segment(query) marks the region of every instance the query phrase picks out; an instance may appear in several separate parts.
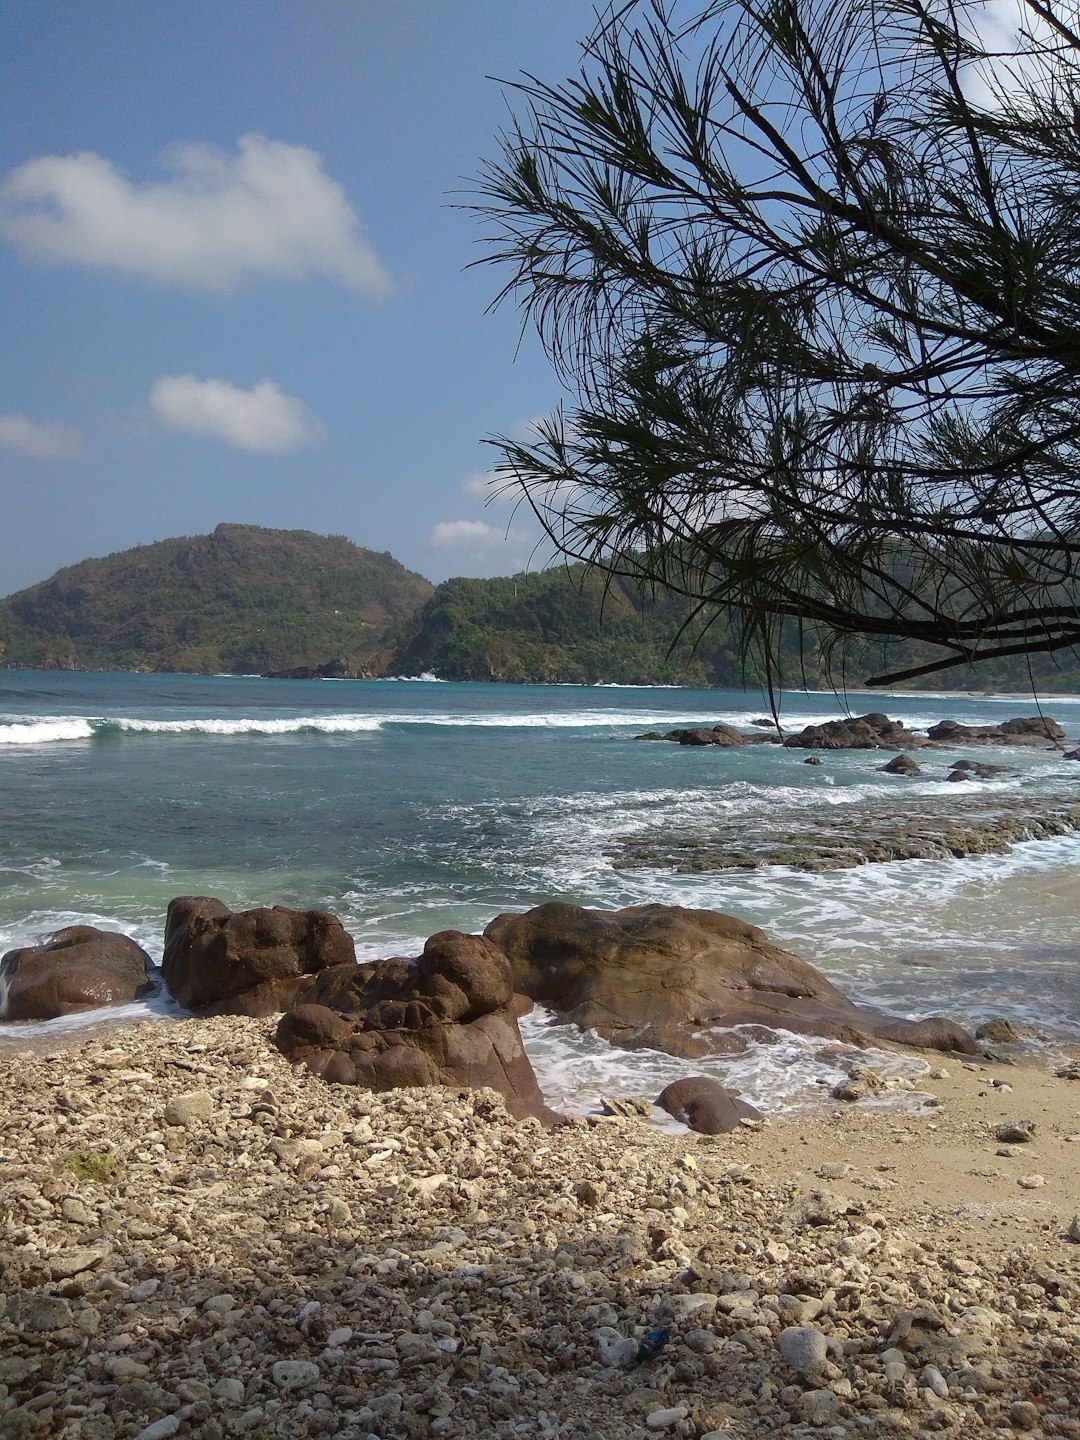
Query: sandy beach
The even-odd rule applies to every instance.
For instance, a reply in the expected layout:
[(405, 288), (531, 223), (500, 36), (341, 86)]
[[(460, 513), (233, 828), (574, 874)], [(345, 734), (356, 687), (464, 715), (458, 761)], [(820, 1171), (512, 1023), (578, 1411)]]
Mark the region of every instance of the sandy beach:
[[(286, 1062), (269, 1042), (273, 1022), (229, 1017), (108, 1030), (58, 1050), (1, 1060), (0, 1437), (164, 1438), (171, 1436), (561, 1436), (852, 1435), (1080, 1435), (1080, 1080), (1034, 1068), (945, 1059), (925, 1085), (940, 1100), (917, 1117), (826, 1101), (820, 1109), (724, 1136), (672, 1135), (641, 1120), (592, 1115), (551, 1131), (512, 1121), (492, 1091), (406, 1090), (383, 1095), (326, 1084)], [(1032, 1123), (1028, 1140), (1006, 1144), (995, 1130)]]

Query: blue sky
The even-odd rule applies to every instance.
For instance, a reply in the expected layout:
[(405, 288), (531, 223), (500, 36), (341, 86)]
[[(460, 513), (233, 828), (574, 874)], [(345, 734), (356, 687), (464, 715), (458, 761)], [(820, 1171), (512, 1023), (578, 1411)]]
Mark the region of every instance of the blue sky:
[(452, 574), (506, 574), (529, 563), (537, 535), (503, 508), (485, 507), (478, 479), (492, 461), (482, 436), (521, 427), (558, 404), (560, 391), (534, 338), (519, 344), (514, 310), (484, 314), (501, 278), (493, 268), (465, 269), (482, 250), (480, 224), (453, 204), (495, 146), (507, 105), (491, 74), (512, 80), (523, 68), (552, 81), (572, 74), (594, 10), (585, 0), (119, 0), (3, 0), (0, 28), (0, 595), (22, 588), (75, 561), (175, 535), (206, 533), (222, 520), (344, 534), (437, 580)]

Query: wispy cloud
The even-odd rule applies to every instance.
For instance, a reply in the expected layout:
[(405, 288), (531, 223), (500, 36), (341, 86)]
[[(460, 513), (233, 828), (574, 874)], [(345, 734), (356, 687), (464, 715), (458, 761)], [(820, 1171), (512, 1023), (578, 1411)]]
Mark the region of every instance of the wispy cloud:
[(462, 519), (454, 521), (437, 523), (432, 529), (430, 543), (433, 549), (474, 549), (491, 550), (504, 548), (508, 542), (505, 527), (492, 526), (483, 521)]
[(284, 393), (275, 382), (264, 380), (245, 391), (220, 378), (203, 380), (191, 375), (163, 376), (153, 386), (150, 397), (151, 411), (163, 425), (192, 434), (216, 438), (243, 449), (260, 452), (283, 452), (317, 439), (320, 432), (319, 424), (303, 402)]
[(82, 437), (77, 429), (59, 422), (36, 422), (21, 414), (0, 414), (0, 446), (17, 451), (35, 459), (67, 459), (75, 457), (82, 449)]
[(390, 277), (362, 234), (359, 217), (341, 186), (322, 171), (322, 157), (310, 149), (251, 134), (241, 137), (235, 154), (207, 144), (178, 145), (163, 158), (171, 177), (163, 182), (134, 183), (103, 156), (88, 152), (32, 158), (10, 172), (0, 185), (0, 233), (30, 259), (110, 268), (161, 284), (201, 291), (228, 292), (253, 279), (321, 277), (376, 299), (391, 291)]

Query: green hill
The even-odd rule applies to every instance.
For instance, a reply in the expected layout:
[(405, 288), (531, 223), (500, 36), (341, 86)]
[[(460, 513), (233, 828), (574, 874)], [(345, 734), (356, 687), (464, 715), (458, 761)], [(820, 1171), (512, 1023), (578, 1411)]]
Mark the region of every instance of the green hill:
[(629, 582), (613, 580), (605, 586), (603, 578), (576, 565), (503, 578), (480, 580), (458, 578), (447, 581), (397, 630), (390, 665), (398, 674), (429, 671), (444, 679), (524, 682), (725, 685), (741, 685), (739, 662), (724, 624), (714, 625), (695, 650), (687, 640), (668, 654), (685, 614), (684, 603), (670, 596), (655, 602), (644, 599)]
[(62, 569), (49, 579), (0, 601), (0, 664), (9, 667), (253, 673), (344, 659), (348, 670), (372, 668), (384, 647), (386, 632), (433, 593), (430, 582), (404, 568), (391, 555), (362, 549), (343, 537), (223, 523), (210, 535), (165, 540)]
[[(222, 524), (211, 535), (167, 540), (68, 567), (47, 580), (0, 601), (0, 667), (259, 673), (299, 670), (368, 675), (433, 673), (444, 679), (512, 682), (662, 684), (736, 687), (761, 677), (743, 672), (725, 615), (706, 628), (692, 626), (672, 647), (687, 616), (686, 602), (669, 595), (646, 600), (629, 581), (605, 579), (577, 564), (497, 579), (451, 579), (436, 588), (388, 555), (363, 549), (344, 538)], [(1024, 690), (1080, 691), (1080, 669), (1075, 658), (1034, 657), (1030, 677), (1022, 658), (926, 677), (925, 688)], [(779, 657), (786, 686), (843, 684), (845, 676), (828, 673), (808, 631), (800, 657), (798, 630), (792, 626)], [(877, 656), (849, 658), (845, 680), (854, 688), (876, 667)], [(906, 644), (893, 651), (894, 664), (916, 664), (936, 657), (929, 649)]]
[[(687, 615), (687, 602), (670, 595), (646, 600), (630, 581), (610, 580), (575, 565), (499, 579), (452, 579), (439, 586), (427, 601), (397, 628), (388, 665), (393, 673), (408, 674), (429, 671), (444, 679), (596, 683), (665, 683), (736, 688), (763, 678), (755, 668), (743, 673), (737, 646), (724, 614), (707, 627), (692, 624), (672, 648)], [(920, 684), (926, 689), (1029, 691), (1044, 693), (1080, 691), (1080, 663), (1068, 652), (1059, 656), (1032, 656), (1030, 669), (1022, 656), (926, 676)], [(786, 687), (859, 687), (866, 676), (881, 668), (881, 654), (853, 641), (844, 660), (834, 651), (831, 670), (824, 662), (810, 626), (800, 632), (792, 621), (779, 651), (780, 683)], [(941, 652), (911, 642), (892, 647), (887, 664), (896, 668), (939, 659)]]

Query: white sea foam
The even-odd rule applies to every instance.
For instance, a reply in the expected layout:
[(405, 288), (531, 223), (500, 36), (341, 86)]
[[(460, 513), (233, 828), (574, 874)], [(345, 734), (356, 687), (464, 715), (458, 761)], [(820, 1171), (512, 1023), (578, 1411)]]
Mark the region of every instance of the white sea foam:
[(249, 716), (222, 718), (204, 718), (188, 720), (152, 720), (128, 718), (113, 720), (110, 724), (122, 732), (137, 734), (193, 734), (219, 736), (236, 736), (250, 734), (275, 736), (313, 732), (333, 735), (371, 732), (380, 729), (383, 722), (378, 716), (351, 714), (323, 714), (273, 719)]
[(19, 722), (0, 724), (0, 746), (27, 746), (87, 739), (92, 738), (95, 732), (91, 721), (80, 717), (59, 717), (48, 719), (31, 719)]
[[(538, 1006), (519, 1022), (523, 1041), (547, 1102), (555, 1109), (582, 1115), (600, 1110), (602, 1096), (655, 1099), (668, 1084), (692, 1074), (712, 1077), (769, 1115), (819, 1105), (848, 1071), (833, 1055), (822, 1053), (832, 1043), (777, 1030), (775, 1040), (767, 1044), (752, 1038), (742, 1054), (683, 1059), (652, 1049), (623, 1050), (574, 1025), (558, 1023), (549, 1011)], [(873, 1048), (849, 1053), (849, 1061), (867, 1065), (884, 1075), (915, 1080), (930, 1068), (919, 1056), (905, 1056)], [(884, 1092), (879, 1103), (891, 1108), (919, 1111), (925, 1097), (916, 1091), (901, 1089)], [(654, 1118), (683, 1130), (657, 1110)]]

